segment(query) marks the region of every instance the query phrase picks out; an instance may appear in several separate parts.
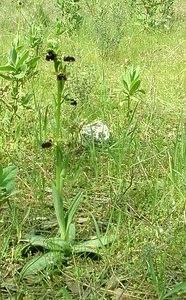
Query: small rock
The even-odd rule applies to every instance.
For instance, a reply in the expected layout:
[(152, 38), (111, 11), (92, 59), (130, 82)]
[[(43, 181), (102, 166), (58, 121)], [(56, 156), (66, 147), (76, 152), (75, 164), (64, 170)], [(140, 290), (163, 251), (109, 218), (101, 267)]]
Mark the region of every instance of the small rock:
[(108, 142), (110, 137), (110, 133), (108, 127), (101, 121), (96, 121), (96, 122), (86, 125), (83, 126), (80, 132), (81, 140), (83, 145), (85, 146), (92, 141), (92, 138), (96, 144), (100, 144), (103, 142)]

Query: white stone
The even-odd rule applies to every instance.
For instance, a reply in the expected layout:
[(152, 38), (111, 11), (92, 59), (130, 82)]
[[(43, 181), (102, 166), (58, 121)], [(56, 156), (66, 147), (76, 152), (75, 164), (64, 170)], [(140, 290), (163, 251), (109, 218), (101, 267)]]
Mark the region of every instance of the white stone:
[(96, 121), (96, 122), (86, 125), (83, 126), (80, 132), (82, 143), (84, 145), (88, 145), (86, 144), (92, 141), (92, 139), (93, 139), (95, 143), (101, 144), (99, 143), (104, 142), (108, 142), (110, 137), (110, 133), (108, 127), (101, 121)]

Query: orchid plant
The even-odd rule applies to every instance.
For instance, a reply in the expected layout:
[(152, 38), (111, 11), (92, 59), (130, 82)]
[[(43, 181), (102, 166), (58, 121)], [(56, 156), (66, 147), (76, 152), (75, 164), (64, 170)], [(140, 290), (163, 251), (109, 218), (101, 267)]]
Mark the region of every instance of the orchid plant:
[(26, 239), (30, 246), (41, 247), (47, 251), (41, 255), (35, 257), (24, 266), (21, 272), (22, 277), (28, 277), (41, 272), (48, 267), (62, 262), (68, 258), (73, 253), (87, 252), (90, 253), (98, 253), (98, 248), (102, 247), (114, 241), (115, 237), (114, 235), (110, 236), (101, 236), (98, 226), (94, 217), (93, 220), (96, 227), (97, 238), (81, 242), (80, 243), (75, 240), (75, 225), (73, 221), (82, 198), (82, 193), (78, 193), (71, 202), (67, 211), (65, 213), (64, 207), (65, 199), (63, 190), (65, 179), (65, 175), (67, 172), (67, 166), (63, 162), (63, 157), (64, 153), (60, 144), (61, 120), (61, 110), (62, 104), (65, 99), (64, 91), (65, 89), (65, 84), (67, 80), (67, 64), (76, 60), (74, 58), (69, 56), (62, 59), (58, 57), (56, 53), (53, 49), (49, 49), (46, 58), (47, 61), (53, 61), (57, 85), (57, 95), (55, 101), (55, 161), (56, 168), (55, 177), (55, 181), (52, 185), (54, 207), (57, 220), (59, 227), (60, 236), (54, 237), (46, 237), (34, 235), (29, 235)]

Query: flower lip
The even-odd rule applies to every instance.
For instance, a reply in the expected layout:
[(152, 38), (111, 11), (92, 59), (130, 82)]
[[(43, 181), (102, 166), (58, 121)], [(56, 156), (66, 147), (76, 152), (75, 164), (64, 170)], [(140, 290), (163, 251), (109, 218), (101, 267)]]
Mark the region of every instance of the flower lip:
[(77, 106), (77, 101), (75, 100), (71, 100), (71, 103), (70, 104), (74, 106)]
[(43, 142), (41, 146), (44, 150), (44, 148), (48, 148), (52, 147), (53, 143), (53, 142), (50, 138), (50, 140)]
[(66, 74), (62, 73), (59, 73), (57, 76), (57, 80), (62, 81), (60, 80), (66, 81), (67, 79), (67, 78)]
[(65, 97), (64, 95), (64, 99), (68, 102), (70, 102), (70, 105), (77, 106), (77, 101), (72, 98), (69, 98), (67, 94)]
[(71, 56), (64, 56), (63, 59), (64, 62), (75, 62), (75, 58)]
[(53, 61), (57, 58), (57, 54), (52, 50), (48, 50), (48, 52), (46, 56), (46, 60), (48, 61), (52, 60)]

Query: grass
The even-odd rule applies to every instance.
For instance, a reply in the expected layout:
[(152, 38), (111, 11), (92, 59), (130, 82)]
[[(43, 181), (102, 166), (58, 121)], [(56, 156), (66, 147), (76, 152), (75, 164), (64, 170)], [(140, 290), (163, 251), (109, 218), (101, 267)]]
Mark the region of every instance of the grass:
[[(44, 1), (27, 1), (23, 4), (20, 37), (26, 49), (30, 49), (29, 34), (29, 24), (34, 19), (37, 26), (41, 25), (42, 45), (39, 49), (40, 60), (38, 66), (39, 72), (35, 79), (26, 83), (26, 90), (33, 92), (34, 97), (31, 103), (31, 109), (19, 108), (18, 115), (11, 120), (12, 114), (4, 103), (10, 101), (10, 94), (5, 93), (0, 104), (0, 161), (4, 167), (14, 164), (19, 170), (15, 186), (19, 192), (11, 198), (11, 210), (6, 203), (0, 207), (1, 214), (0, 225), (0, 299), (8, 299), (127, 299), (162, 299), (175, 285), (185, 280), (186, 259), (184, 245), (186, 241), (185, 234), (185, 186), (186, 182), (185, 87), (184, 68), (185, 54), (185, 3), (181, 0), (175, 2), (175, 17), (172, 28), (168, 31), (146, 31), (141, 24), (137, 25), (135, 17), (130, 18), (129, 7), (124, 5), (124, 31), (118, 47), (112, 49), (107, 56), (102, 56), (103, 46), (97, 43), (94, 16), (86, 6), (86, 1), (82, 3), (82, 12), (85, 17), (84, 23), (78, 34), (69, 37), (65, 35), (55, 36), (55, 16), (58, 12), (56, 7)], [(52, 197), (51, 184), (55, 174), (54, 148), (42, 149), (41, 143), (53, 138), (54, 126), (53, 101), (56, 90), (52, 67), (45, 59), (47, 48), (47, 40), (56, 38), (59, 42), (61, 53), (65, 55), (73, 55), (76, 59), (76, 63), (70, 66), (70, 73), (66, 89), (77, 99), (78, 105), (74, 107), (64, 103), (62, 110), (62, 143), (69, 161), (65, 181), (64, 194), (66, 199), (72, 199), (79, 191), (83, 191), (83, 199), (76, 215), (77, 232), (78, 240), (85, 240), (97, 234), (91, 213), (96, 220), (101, 234), (105, 233), (109, 224), (111, 234), (118, 225), (118, 240), (105, 249), (101, 259), (74, 255), (63, 265), (48, 270), (38, 278), (20, 281), (19, 273), (24, 265), (38, 251), (31, 249), (29, 253), (23, 251), (25, 235), (29, 233), (40, 234), (50, 237), (57, 235), (57, 222), (55, 216)], [(142, 86), (146, 91), (135, 111), (136, 99), (131, 104), (133, 112), (129, 121), (127, 114), (127, 103), (122, 92), (122, 74), (125, 65), (140, 65), (140, 77)], [(104, 148), (91, 147), (86, 149), (82, 147), (77, 137), (82, 125), (97, 119), (103, 120), (110, 129), (112, 136), (110, 144)], [(3, 16), (0, 21), (2, 30), (0, 65), (4, 65), (7, 60), (7, 53), (17, 32), (17, 13), (16, 3), (2, 0), (0, 6)], [(184, 299), (184, 292), (179, 292), (166, 299)], [(40, 24), (41, 14), (46, 17), (48, 25)], [(2, 79), (2, 87), (6, 86), (6, 81)], [(96, 3), (92, 2), (93, 7), (96, 12)], [(65, 209), (70, 205), (66, 200)], [(119, 214), (121, 219), (119, 224), (118, 218)], [(42, 8), (43, 14), (38, 10)]]

